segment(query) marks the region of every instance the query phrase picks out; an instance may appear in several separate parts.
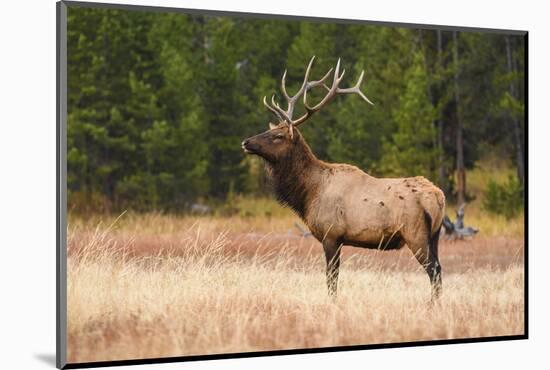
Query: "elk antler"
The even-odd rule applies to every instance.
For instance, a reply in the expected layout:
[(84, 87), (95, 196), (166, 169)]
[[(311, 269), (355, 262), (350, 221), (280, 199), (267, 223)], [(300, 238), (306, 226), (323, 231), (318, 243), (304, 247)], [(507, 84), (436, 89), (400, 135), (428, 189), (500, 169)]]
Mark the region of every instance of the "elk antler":
[[(298, 91), (294, 96), (290, 97), (286, 90), (286, 69), (282, 77), (281, 84), (281, 88), (283, 95), (287, 101), (287, 110), (282, 109), (275, 100), (274, 94), (271, 100), (271, 105), (268, 104), (265, 96), (263, 100), (265, 106), (278, 117), (280, 122), (285, 122), (291, 126), (297, 126), (304, 122), (314, 113), (319, 110), (330, 101), (338, 94), (350, 94), (355, 93), (361, 96), (368, 103), (373, 104), (363, 93), (360, 88), (364, 75), (363, 70), (355, 86), (351, 88), (339, 89), (339, 85), (345, 75), (345, 69), (339, 75), (340, 62), (339, 58), (335, 69), (332, 87), (329, 88), (324, 82), (329, 76), (333, 69), (331, 68), (320, 80), (314, 81), (308, 81), (308, 79), (315, 56), (313, 56), (310, 61), (306, 70), (302, 85)], [(307, 91), (319, 86), (327, 90), (327, 94), (317, 105), (310, 107), (307, 103)], [(296, 102), (303, 95), (303, 100), (306, 111), (301, 117), (295, 120), (292, 119), (293, 114)]]

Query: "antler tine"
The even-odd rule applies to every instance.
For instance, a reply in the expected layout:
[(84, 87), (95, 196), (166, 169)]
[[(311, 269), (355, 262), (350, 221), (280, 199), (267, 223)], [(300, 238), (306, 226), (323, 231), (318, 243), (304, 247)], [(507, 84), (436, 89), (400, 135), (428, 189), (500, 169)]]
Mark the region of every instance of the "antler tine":
[(303, 99), (304, 106), (306, 109), (306, 113), (308, 117), (327, 103), (334, 98), (337, 93), (339, 83), (341, 82), (343, 78), (345, 73), (345, 68), (342, 72), (342, 74), (339, 74), (340, 66), (340, 58), (339, 58), (336, 65), (334, 72), (333, 82), (332, 86), (328, 91), (324, 98), (316, 105), (314, 107), (310, 107), (307, 103), (307, 90), (304, 94)]
[(330, 76), (330, 75), (333, 70), (333, 68), (330, 68), (323, 78), (317, 81), (310, 82), (308, 90), (313, 87), (315, 87), (319, 85), (323, 87), (328, 91), (331, 89), (323, 82)]
[(299, 90), (294, 96), (290, 97), (286, 90), (286, 75), (287, 71), (286, 69), (281, 80), (281, 88), (283, 95), (287, 101), (287, 112), (286, 110), (287, 115), (290, 119), (289, 123), (291, 123), (294, 109), (295, 105), (299, 98), (305, 91), (313, 86), (310, 87), (308, 81), (309, 76), (315, 57), (313, 55), (309, 62), (305, 73), (303, 82)]
[(280, 115), (278, 111), (272, 107), (267, 103), (266, 96), (264, 96), (263, 101), (263, 103), (267, 109), (276, 115), (279, 120), (280, 121), (284, 121), (284, 118)]
[(291, 99), (286, 90), (286, 77), (287, 71), (285, 68), (285, 70), (282, 77), (281, 82), (281, 88), (283, 95), (287, 101)]
[(361, 98), (367, 102), (372, 105), (374, 105), (364, 94), (360, 89), (360, 86), (362, 82), (364, 75), (364, 69), (361, 73), (355, 86), (351, 88), (342, 89), (338, 88), (336, 93), (348, 94), (355, 93), (362, 97)]
[(288, 125), (292, 123), (292, 119), (289, 116), (285, 110), (283, 110), (275, 100), (275, 95), (272, 95), (272, 97), (271, 101), (274, 109), (275, 109), (279, 112), (278, 113), (284, 118), (280, 120), (283, 121), (287, 121)]
[(307, 85), (307, 80), (313, 63), (315, 59), (315, 55), (314, 57), (313, 55), (308, 64), (308, 66), (304, 75), (304, 80), (301, 87), (300, 88), (296, 94), (292, 97), (289, 96), (286, 90), (286, 78), (287, 70), (284, 71), (281, 81), (281, 89), (284, 96), (287, 101), (292, 101), (297, 100), (297, 98), (301, 95), (302, 91)]

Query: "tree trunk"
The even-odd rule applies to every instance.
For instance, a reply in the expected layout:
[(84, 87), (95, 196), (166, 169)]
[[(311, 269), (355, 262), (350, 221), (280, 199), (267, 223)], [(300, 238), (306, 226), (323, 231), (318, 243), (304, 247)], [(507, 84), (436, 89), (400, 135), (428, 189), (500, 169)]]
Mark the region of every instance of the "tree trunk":
[[(524, 166), (523, 147), (522, 143), (520, 121), (518, 115), (512, 112), (511, 117), (513, 128), (516, 151), (517, 173), (522, 189), (524, 185)], [(508, 73), (513, 77), (513, 73), (517, 72), (515, 62), (512, 55), (512, 47), (510, 38), (507, 36), (505, 39), (506, 44), (507, 60)], [(509, 90), (510, 96), (514, 99), (519, 100), (518, 93), (514, 82), (515, 78), (510, 78)]]
[[(444, 157), (443, 136), (444, 126), (442, 114), (438, 112), (437, 125), (437, 145), (439, 152), (439, 158), (438, 179), (439, 185), (441, 189), (445, 192), (447, 192), (446, 173), (444, 161)], [(441, 30), (437, 30), (437, 60), (438, 82), (439, 90), (441, 93), (441, 75), (440, 75), (442, 68), (442, 35)]]
[(466, 179), (464, 165), (464, 152), (463, 131), (460, 104), (459, 80), (460, 78), (458, 44), (457, 32), (453, 31), (453, 48), (454, 70), (454, 90), (456, 109), (456, 164), (457, 186), (457, 204), (461, 205), (465, 202), (466, 184)]

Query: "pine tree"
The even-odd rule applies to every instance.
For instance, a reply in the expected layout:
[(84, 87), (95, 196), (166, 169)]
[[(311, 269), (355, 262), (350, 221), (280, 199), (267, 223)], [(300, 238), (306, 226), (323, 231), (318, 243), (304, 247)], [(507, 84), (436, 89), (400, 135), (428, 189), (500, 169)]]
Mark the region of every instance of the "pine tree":
[(438, 149), (435, 143), (436, 132), (433, 122), (436, 117), (436, 111), (431, 102), (428, 95), (428, 82), (423, 52), (417, 51), (414, 55), (413, 63), (404, 76), (407, 83), (403, 96), (399, 100), (400, 104), (393, 112), (393, 117), (397, 125), (397, 131), (392, 135), (390, 140), (384, 141), (383, 148), (384, 152), (381, 165), (384, 172), (391, 175), (400, 176), (406, 176), (423, 175), (433, 180), (436, 176), (435, 171), (437, 167)]

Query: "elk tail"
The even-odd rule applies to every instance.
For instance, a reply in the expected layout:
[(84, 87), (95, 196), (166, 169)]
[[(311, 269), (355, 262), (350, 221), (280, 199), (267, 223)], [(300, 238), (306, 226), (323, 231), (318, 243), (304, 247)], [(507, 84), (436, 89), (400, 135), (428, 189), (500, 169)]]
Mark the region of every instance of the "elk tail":
[(427, 224), (429, 228), (429, 233), (430, 237), (440, 230), (443, 221), (445, 206), (445, 198), (443, 193), (439, 190), (427, 196), (421, 198), (420, 202), (424, 212), (424, 216)]
[[(429, 237), (429, 253), (437, 258), (438, 258), (438, 245), (441, 228), (441, 223), (438, 225), (433, 225), (432, 218), (427, 211), (424, 210), (424, 217)], [(431, 228), (436, 227), (435, 231), (433, 233)]]
[(434, 233), (432, 229), (433, 225), (432, 224), (432, 218), (430, 214), (425, 210), (423, 211), (424, 215), (424, 219), (428, 233), (430, 239), (430, 241)]

